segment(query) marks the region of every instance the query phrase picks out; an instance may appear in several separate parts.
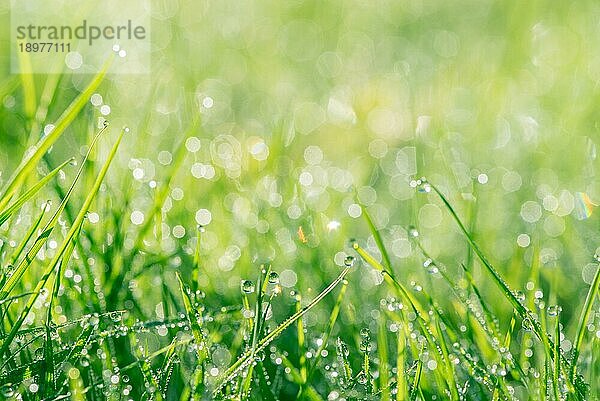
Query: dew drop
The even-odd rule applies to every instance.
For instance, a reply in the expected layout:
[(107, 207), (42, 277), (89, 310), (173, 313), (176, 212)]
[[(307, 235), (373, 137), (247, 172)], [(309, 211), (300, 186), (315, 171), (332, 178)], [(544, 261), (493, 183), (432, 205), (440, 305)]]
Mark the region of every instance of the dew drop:
[(408, 227), (408, 232), (409, 236), (413, 238), (417, 238), (419, 235), (419, 233), (416, 227), (412, 225)]
[(253, 282), (249, 280), (242, 280), (241, 283), (241, 289), (242, 293), (249, 294), (253, 293), (255, 290), (255, 286)]
[(417, 180), (413, 180), (410, 182), (410, 186), (414, 188), (417, 188), (417, 191), (421, 193), (427, 193), (431, 192), (431, 185), (430, 185), (425, 177), (421, 177), (421, 178)]
[(14, 394), (14, 390), (11, 383), (2, 386), (0, 390), (0, 394), (1, 394), (5, 397), (12, 397)]
[(555, 316), (559, 315), (562, 311), (562, 307), (559, 305), (549, 305), (547, 308), (547, 312), (549, 316)]
[(352, 267), (354, 265), (355, 261), (355, 257), (353, 256), (346, 256), (346, 258), (344, 260), (344, 265), (347, 267)]
[(268, 278), (268, 282), (272, 284), (278, 284), (279, 282), (279, 274), (276, 272), (270, 272)]
[(41, 348), (37, 348), (34, 353), (34, 359), (39, 361), (44, 359), (44, 348), (40, 347)]
[(434, 261), (430, 258), (427, 258), (423, 264), (423, 267), (431, 274), (435, 274), (439, 272), (439, 270)]

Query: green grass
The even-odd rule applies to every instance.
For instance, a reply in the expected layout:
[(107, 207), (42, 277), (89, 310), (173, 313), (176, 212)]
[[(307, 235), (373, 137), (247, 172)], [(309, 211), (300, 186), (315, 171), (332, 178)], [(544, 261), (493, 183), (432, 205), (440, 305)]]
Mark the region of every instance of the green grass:
[[(110, 74), (110, 64), (123, 61), (108, 55), (105, 69), (97, 74), (32, 75), (26, 54), (18, 60), (24, 74), (10, 76), (7, 57), (0, 62), (0, 399), (21, 400), (421, 400), (598, 400), (600, 392), (600, 258), (598, 156), (598, 64), (593, 39), (600, 31), (596, 22), (600, 9), (594, 1), (563, 3), (501, 1), (329, 2), (233, 2), (154, 4), (152, 74), (123, 76)], [(98, 93), (111, 110), (106, 116), (89, 99)], [(0, 33), (0, 49), (8, 50), (6, 33)], [(0, 4), (0, 20), (7, 21), (8, 9)]]

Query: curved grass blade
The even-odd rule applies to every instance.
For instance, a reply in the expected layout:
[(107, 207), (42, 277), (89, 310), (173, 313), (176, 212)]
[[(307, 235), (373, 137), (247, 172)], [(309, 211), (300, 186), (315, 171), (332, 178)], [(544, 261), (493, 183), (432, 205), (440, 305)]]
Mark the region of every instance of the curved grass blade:
[(194, 311), (189, 293), (189, 287), (184, 284), (179, 272), (177, 272), (176, 276), (179, 282), (185, 309), (186, 309), (187, 318), (190, 324), (197, 348), (196, 348), (199, 360), (197, 364), (202, 364), (208, 356), (208, 349), (205, 337), (198, 322), (203, 318), (197, 315), (201, 312)]
[[(538, 320), (529, 309), (525, 307), (498, 272), (488, 260), (471, 235), (467, 230), (456, 212), (447, 199), (435, 185), (429, 185), (442, 201), (471, 247), (481, 262), (492, 278), (495, 285), (500, 289), (504, 296), (511, 304), (522, 319), (530, 324), (536, 336), (542, 343), (546, 351), (553, 359), (555, 350), (554, 344), (550, 339)], [(556, 357), (561, 359), (568, 369), (572, 369), (569, 365), (569, 363), (563, 355), (559, 353)], [(579, 400), (584, 396), (583, 388), (576, 387), (578, 392), (576, 395)], [(569, 376), (567, 386), (573, 388), (573, 380)]]
[[(34, 223), (30, 228), (23, 238), (21, 242), (14, 252), (9, 261), (9, 265), (14, 265), (21, 255), (27, 244), (34, 234), (38, 229), (45, 215), (50, 209), (51, 202), (47, 200), (42, 207), (42, 211)], [(5, 284), (2, 282), (2, 286)]]
[(384, 265), (387, 269), (391, 269), (391, 263), (389, 255), (379, 232), (376, 228), (366, 208), (360, 202), (359, 204), (361, 208), (362, 212), (368, 225), (370, 231), (373, 236), (377, 246), (381, 253), (384, 261)]
[[(159, 386), (159, 390), (165, 399), (167, 395), (168, 388), (172, 375), (175, 365), (175, 359), (179, 357), (175, 353), (176, 346), (172, 346), (167, 352), (164, 358), (163, 363), (160, 369), (160, 372), (158, 380)], [(172, 342), (173, 344), (177, 343), (175, 338)]]
[(414, 380), (413, 381), (412, 388), (409, 396), (411, 401), (416, 401), (417, 399), (418, 394), (421, 392), (420, 387), (420, 382), (422, 374), (422, 370), (423, 362), (419, 359), (418, 363), (417, 364), (417, 369)]
[(64, 256), (66, 251), (78, 230), (84, 219), (91, 203), (99, 189), (101, 184), (116, 153), (124, 134), (129, 129), (123, 129), (111, 150), (106, 161), (98, 175), (85, 200), (74, 222), (60, 247), (57, 251), (55, 256), (47, 267), (41, 279), (36, 286), (33, 294), (30, 298), (26, 306), (13, 326), (10, 332), (4, 340), (0, 349), (0, 355), (3, 355), (7, 350), (34, 304), (41, 290), (44, 286), (60, 261)]
[(419, 315), (426, 323), (428, 320), (428, 315), (427, 313), (419, 301), (399, 282), (395, 278), (392, 273), (355, 242), (352, 247), (366, 263), (382, 273), (385, 281), (393, 288), (397, 291), (398, 295), (405, 299), (410, 305), (417, 315)]
[[(254, 358), (259, 339), (262, 332), (263, 325), (266, 319), (266, 314), (268, 307), (263, 313), (262, 309), (264, 296), (266, 291), (268, 282), (266, 279), (271, 269), (271, 265), (262, 265), (257, 286), (258, 291), (257, 294), (255, 306), (255, 319), (253, 328), (251, 348), (250, 351), (250, 358)], [(244, 399), (249, 395), (254, 369), (254, 365), (250, 365), (242, 384), (240, 387), (239, 392), (240, 399)]]
[(65, 131), (82, 109), (103, 80), (114, 56), (112, 54), (109, 59), (84, 90), (76, 98), (68, 107), (58, 119), (55, 124), (55, 128), (38, 142), (32, 155), (28, 157), (24, 157), (22, 162), (13, 174), (6, 185), (0, 197), (0, 210), (4, 209), (19, 187), (24, 181), (27, 176), (32, 172), (39, 161), (48, 150)]
[(342, 284), (341, 288), (333, 308), (331, 312), (327, 328), (323, 337), (322, 338), (322, 343), (318, 350), (316, 351), (315, 356), (311, 365), (309, 368), (308, 379), (310, 379), (312, 372), (313, 372), (322, 356), (322, 351), (325, 350), (328, 344), (328, 341), (333, 331), (336, 322), (340, 312), (342, 303), (349, 283), (345, 280)]
[(334, 280), (307, 305), (299, 311), (295, 313), (277, 327), (258, 342), (256, 350), (247, 352), (240, 357), (225, 373), (217, 385), (213, 392), (213, 397), (216, 397), (221, 389), (231, 380), (237, 376), (252, 360), (252, 355), (263, 350), (286, 329), (315, 306), (341, 282), (351, 269), (346, 267), (335, 280)]
[(15, 212), (24, 204), (30, 199), (44, 186), (63, 168), (68, 164), (74, 161), (73, 158), (64, 162), (56, 168), (49, 173), (42, 179), (22, 195), (13, 203), (0, 213), (0, 226), (6, 222), (12, 215)]
[(82, 174), (85, 163), (89, 156), (92, 149), (102, 133), (106, 130), (106, 126), (96, 134), (85, 157), (84, 158), (70, 187), (58, 208), (55, 212), (50, 220), (46, 224), (30, 249), (16, 267), (12, 274), (5, 283), (0, 290), (0, 300), (5, 299), (15, 287), (27, 269), (31, 264), (37, 254), (52, 232), (56, 225), (61, 214), (74, 191), (75, 186)]

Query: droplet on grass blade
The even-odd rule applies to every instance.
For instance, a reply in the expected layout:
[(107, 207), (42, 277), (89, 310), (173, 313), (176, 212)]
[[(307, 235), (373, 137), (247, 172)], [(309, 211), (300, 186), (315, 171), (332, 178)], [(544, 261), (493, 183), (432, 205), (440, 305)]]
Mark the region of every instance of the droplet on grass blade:
[(242, 280), (240, 286), (241, 284), (241, 289), (242, 293), (249, 294), (253, 293), (255, 291), (255, 287), (254, 283), (250, 280)]
[(344, 265), (347, 267), (352, 267), (354, 265), (355, 261), (355, 257), (353, 256), (346, 256), (346, 258), (344, 260)]
[(558, 316), (562, 311), (562, 307), (559, 305), (549, 305), (547, 308), (547, 312), (549, 316)]
[(417, 238), (419, 235), (419, 233), (416, 227), (412, 225), (411, 224), (408, 228), (408, 233), (410, 237)]
[(434, 261), (430, 258), (427, 258), (423, 264), (423, 267), (431, 274), (435, 274), (439, 272), (439, 270)]
[(521, 302), (525, 300), (526, 296), (524, 295), (526, 294), (521, 291), (515, 291), (515, 293), (514, 294), (518, 301), (519, 300)]
[(431, 185), (430, 185), (425, 177), (421, 177), (420, 179), (415, 180), (411, 180), (409, 184), (411, 188), (416, 188), (418, 192), (423, 193), (427, 193), (431, 192)]

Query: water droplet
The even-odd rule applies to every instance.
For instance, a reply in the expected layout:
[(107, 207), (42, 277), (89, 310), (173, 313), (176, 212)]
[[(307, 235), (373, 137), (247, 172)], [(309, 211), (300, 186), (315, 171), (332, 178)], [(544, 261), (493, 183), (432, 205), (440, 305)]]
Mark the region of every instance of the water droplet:
[(370, 352), (372, 349), (372, 345), (369, 339), (366, 339), (362, 340), (359, 347), (361, 352)]
[(555, 316), (559, 315), (562, 311), (562, 307), (559, 305), (551, 305), (547, 307), (547, 312), (549, 316)]
[(524, 301), (526, 297), (524, 292), (520, 291), (516, 291), (514, 294), (515, 297), (521, 302), (523, 302)]
[(254, 355), (254, 358), (256, 362), (260, 362), (264, 361), (265, 355), (266, 354), (262, 351), (258, 352)]
[(272, 284), (278, 284), (279, 282), (279, 276), (277, 272), (270, 272), (268, 278), (268, 282)]
[(94, 314), (90, 316), (88, 320), (89, 324), (93, 326), (97, 326), (99, 323), (99, 316), (96, 314)]
[(413, 238), (417, 238), (419, 235), (419, 233), (416, 227), (412, 225), (408, 227), (408, 232), (409, 236)]
[(364, 338), (369, 338), (370, 336), (370, 330), (367, 328), (365, 327), (360, 330), (360, 336)]
[(417, 191), (421, 193), (429, 193), (431, 190), (431, 185), (430, 185), (425, 177), (421, 177), (420, 179), (410, 181), (410, 186), (414, 188), (417, 188)]
[(255, 286), (253, 282), (249, 280), (242, 280), (241, 283), (241, 291), (246, 294), (250, 294), (254, 292), (255, 290)]
[(6, 384), (1, 387), (0, 392), (4, 397), (12, 397), (14, 394), (14, 390), (12, 386), (12, 384), (8, 383), (10, 384)]
[(346, 258), (344, 260), (344, 265), (347, 267), (352, 267), (354, 265), (355, 261), (355, 257), (353, 256), (346, 256)]
[(435, 274), (439, 272), (439, 270), (434, 261), (430, 258), (427, 258), (423, 264), (423, 267), (427, 269), (427, 271), (431, 274)]
[(346, 359), (349, 355), (349, 350), (346, 344), (338, 337), (337, 342), (337, 346), (338, 354), (343, 357), (346, 357)]
[(205, 232), (205, 228), (204, 226), (199, 224), (197, 227), (198, 232), (202, 233)]
[(117, 322), (121, 321), (122, 317), (121, 313), (114, 311), (112, 312), (110, 312), (109, 316), (113, 322)]
[(534, 326), (530, 318), (525, 318), (522, 322), (522, 326), (523, 330), (528, 331), (534, 331)]
[(41, 348), (37, 348), (34, 352), (34, 359), (39, 361), (44, 359), (44, 348), (40, 347)]

